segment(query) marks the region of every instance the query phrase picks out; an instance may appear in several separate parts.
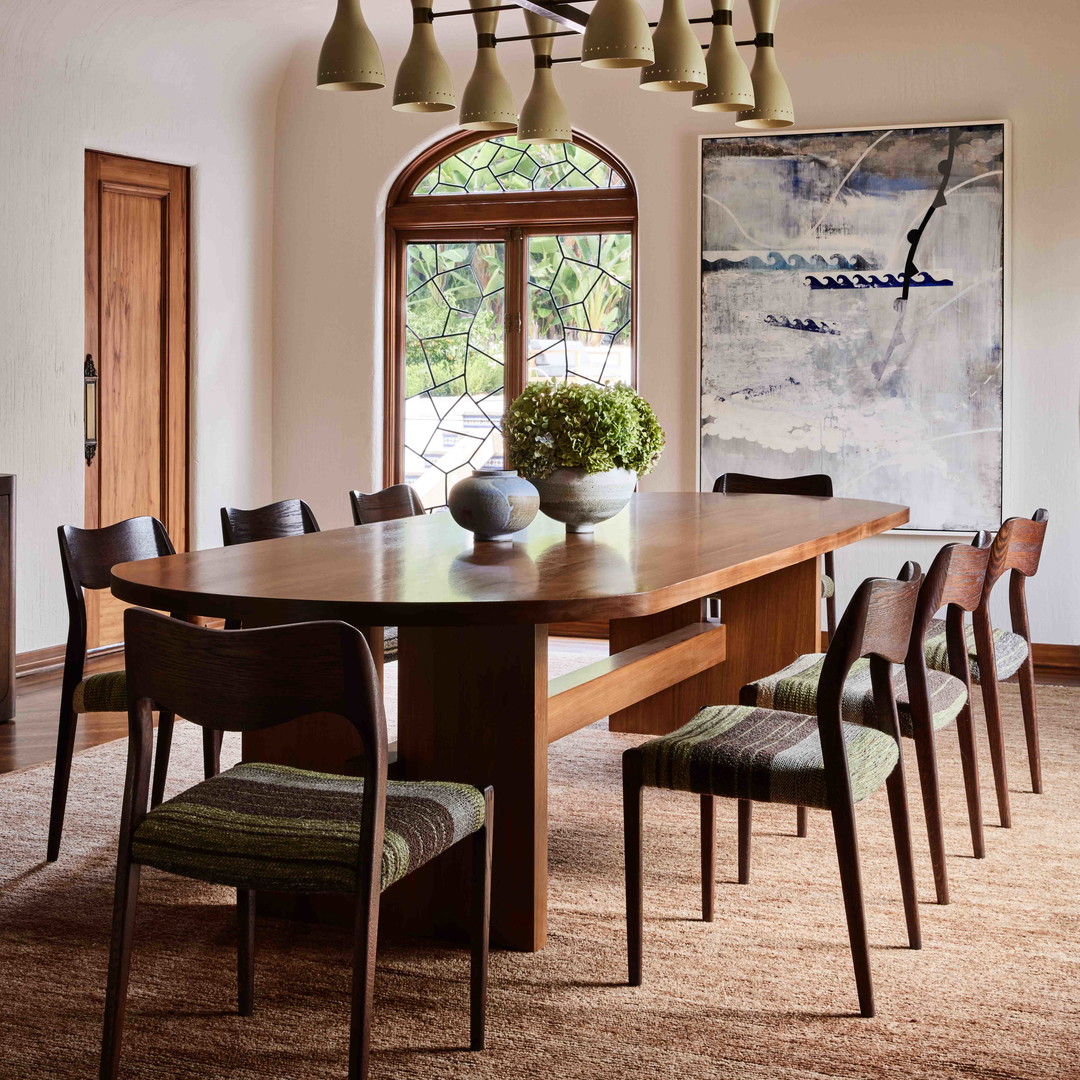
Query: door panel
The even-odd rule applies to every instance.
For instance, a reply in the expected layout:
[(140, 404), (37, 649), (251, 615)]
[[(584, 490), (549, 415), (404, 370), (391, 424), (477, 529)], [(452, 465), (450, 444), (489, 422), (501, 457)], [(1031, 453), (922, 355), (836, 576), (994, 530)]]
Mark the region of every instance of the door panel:
[[(137, 515), (153, 515), (163, 521), (179, 551), (187, 545), (187, 170), (181, 167), (87, 152), (87, 353), (95, 359), (100, 378), (97, 452), (87, 469), (86, 526), (101, 527)], [(93, 647), (122, 641), (123, 606), (106, 592), (88, 595), (88, 644)]]

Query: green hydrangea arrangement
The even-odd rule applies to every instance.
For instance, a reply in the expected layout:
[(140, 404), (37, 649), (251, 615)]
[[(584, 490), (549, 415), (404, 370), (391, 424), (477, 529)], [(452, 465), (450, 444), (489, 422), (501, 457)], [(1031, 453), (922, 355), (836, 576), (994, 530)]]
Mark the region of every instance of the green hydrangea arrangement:
[(630, 387), (620, 383), (610, 386), (551, 379), (530, 384), (510, 405), (502, 428), (509, 466), (527, 478), (544, 479), (560, 467), (581, 468), (592, 474), (620, 467), (642, 475), (652, 470), (664, 446), (665, 435), (650, 405)]

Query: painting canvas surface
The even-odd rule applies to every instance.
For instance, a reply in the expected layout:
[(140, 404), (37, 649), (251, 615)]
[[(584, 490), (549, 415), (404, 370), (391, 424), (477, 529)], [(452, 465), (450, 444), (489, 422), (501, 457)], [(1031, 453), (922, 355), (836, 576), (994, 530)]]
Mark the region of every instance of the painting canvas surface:
[(822, 472), (832, 475), (837, 495), (910, 505), (910, 529), (946, 531), (996, 527), (1001, 519), (1003, 283), (1005, 146), (1003, 124), (967, 125), (704, 139), (702, 146), (701, 488), (709, 490), (716, 475), (731, 471), (777, 476)]

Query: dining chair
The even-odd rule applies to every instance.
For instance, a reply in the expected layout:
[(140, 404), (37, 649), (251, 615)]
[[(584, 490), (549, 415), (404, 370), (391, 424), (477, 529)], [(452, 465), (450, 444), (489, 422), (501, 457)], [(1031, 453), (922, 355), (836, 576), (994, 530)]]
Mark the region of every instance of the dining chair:
[[(127, 712), (126, 678), (124, 669), (85, 675), (87, 632), (86, 590), (104, 590), (110, 587), (110, 571), (115, 564), (175, 554), (174, 547), (162, 522), (152, 517), (142, 515), (104, 527), (88, 529), (71, 526), (59, 526), (58, 537), (69, 620), (61, 694), (56, 755), (46, 859), (51, 862), (59, 858), (78, 718), (83, 713)], [(152, 801), (156, 806), (163, 798), (173, 730), (174, 715), (166, 709), (159, 714), (157, 760), (155, 764)], [(204, 756), (208, 770), (212, 765), (213, 739), (204, 737)]]
[[(714, 916), (715, 838), (715, 796), (734, 798), (750, 807), (756, 801), (819, 807), (831, 811), (861, 1015), (875, 1015), (854, 806), (885, 785), (887, 791), (910, 948), (922, 947), (897, 709), (893, 693), (892, 665), (905, 662), (922, 578), (918, 565), (907, 563), (896, 580), (867, 579), (856, 591), (837, 628), (823, 663), (815, 716), (738, 704), (707, 706), (676, 732), (625, 750), (623, 757), (624, 832), (629, 983), (642, 984), (643, 914), (642, 863), (642, 788), (655, 786), (701, 795), (702, 911), (705, 922)], [(854, 724), (844, 720), (843, 693), (850, 671), (859, 659), (868, 659), (875, 706), (872, 724)]]
[(425, 509), (419, 496), (411, 485), (402, 483), (393, 485), (373, 493), (363, 493), (356, 490), (350, 491), (350, 502), (355, 526), (425, 514)]
[[(344, 893), (355, 897), (349, 1079), (364, 1080), (368, 1070), (380, 894), (423, 865), (469, 838), (472, 862), (471, 905), (470, 1047), (484, 1047), (490, 901), (492, 794), (461, 783), (388, 781), (386, 724), (377, 676), (368, 646), (359, 631), (342, 622), (314, 622), (232, 632), (196, 627), (135, 607), (127, 611), (129, 740), (127, 776), (121, 819), (100, 1073), (102, 1080), (113, 1080), (118, 1075), (140, 874), (143, 866), (237, 889), (237, 1012), (246, 1017), (254, 1011), (255, 891)], [(357, 730), (365, 750), (362, 779), (247, 761), (200, 783), (151, 810), (146, 807), (153, 702), (201, 725), (233, 731), (259, 731), (318, 712), (342, 715)]]
[[(935, 740), (937, 732), (956, 721), (974, 857), (985, 857), (976, 744), (970, 706), (970, 680), (965, 641), (965, 613), (975, 611), (981, 600), (989, 555), (990, 534), (979, 531), (969, 545), (956, 543), (943, 546), (925, 575), (914, 614), (910, 646), (903, 668), (894, 671), (893, 682), (901, 733), (914, 741), (938, 904), (950, 903)], [(740, 704), (814, 714), (826, 654), (805, 654), (780, 671), (741, 688)], [(849, 674), (843, 690), (842, 711), (846, 721), (874, 724), (875, 710), (869, 663), (859, 659)], [(928, 668), (925, 659), (926, 632), (943, 606), (947, 608), (946, 619), (940, 621), (951, 672)], [(741, 884), (749, 880), (751, 841), (748, 810), (740, 814), (739, 849), (739, 874)]]
[(302, 500), (288, 499), (249, 510), (226, 507), (220, 508), (223, 542), (225, 546), (320, 532), (319, 526), (309, 506)]
[[(712, 492), (730, 494), (780, 494), (825, 497), (833, 497), (833, 485), (831, 477), (825, 474), (813, 474), (784, 478), (774, 478), (738, 473), (725, 473), (716, 478)], [(824, 573), (821, 579), (821, 594), (826, 604), (827, 629), (830, 640), (836, 628), (836, 584), (834, 554), (832, 551), (824, 553)]]
[[(982, 595), (966, 634), (967, 656), (972, 681), (981, 686), (1001, 827), (1011, 827), (1011, 813), (998, 682), (1018, 675), (1032, 789), (1037, 795), (1043, 791), (1031, 639), (1026, 599), (1026, 579), (1037, 574), (1048, 523), (1048, 511), (1040, 507), (1030, 519), (1015, 517), (1005, 520), (991, 543)], [(937, 670), (953, 671), (945, 634), (946, 626), (939, 620), (934, 620), (928, 629), (926, 643), (926, 665)], [(1011, 571), (1009, 586), (1011, 630), (993, 627), (990, 612), (990, 600), (994, 587), (1007, 571)]]

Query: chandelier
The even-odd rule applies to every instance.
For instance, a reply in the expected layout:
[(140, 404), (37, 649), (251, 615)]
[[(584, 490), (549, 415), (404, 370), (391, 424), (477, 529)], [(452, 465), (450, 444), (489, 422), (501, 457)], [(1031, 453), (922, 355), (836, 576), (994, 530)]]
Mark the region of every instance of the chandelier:
[[(733, 0), (711, 0), (712, 15), (689, 19), (684, 0), (664, 0), (658, 23), (649, 23), (637, 0), (518, 0), (514, 3), (470, 0), (470, 8), (434, 12), (431, 0), (412, 0), (413, 35), (394, 82), (392, 108), (401, 112), (427, 113), (453, 110), (458, 103), (450, 70), (437, 45), (435, 19), (472, 15), (477, 39), (475, 66), (460, 99), (460, 127), (471, 130), (508, 133), (515, 130), (521, 143), (559, 143), (573, 140), (569, 113), (555, 85), (553, 65), (574, 62), (593, 68), (640, 68), (640, 88), (651, 91), (692, 94), (691, 107), (700, 112), (736, 112), (736, 125), (756, 129), (783, 128), (795, 123), (790, 93), (775, 59), (774, 32), (780, 0), (748, 0), (756, 34), (750, 41), (736, 41), (733, 29)], [(344, 91), (376, 90), (387, 85), (379, 46), (362, 16), (360, 0), (337, 0), (337, 11), (320, 53), (317, 82), (321, 89)], [(534, 60), (533, 85), (519, 112), (499, 63), (496, 46), (529, 40)], [(527, 33), (501, 37), (496, 35), (500, 11), (522, 8)], [(555, 38), (579, 36), (581, 56), (552, 56)], [(692, 25), (711, 23), (710, 41), (700, 44)], [(755, 47), (753, 67), (748, 71), (738, 47)], [(590, 14), (575, 3), (594, 3)]]

